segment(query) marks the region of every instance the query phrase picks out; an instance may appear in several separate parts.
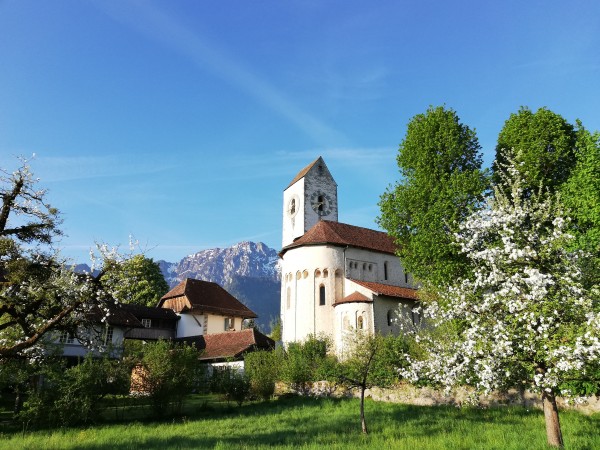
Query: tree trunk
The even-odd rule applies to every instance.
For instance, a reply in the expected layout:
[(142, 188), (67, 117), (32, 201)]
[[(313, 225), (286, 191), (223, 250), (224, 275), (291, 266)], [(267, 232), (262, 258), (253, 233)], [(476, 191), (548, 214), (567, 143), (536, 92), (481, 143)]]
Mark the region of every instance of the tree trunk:
[(364, 411), (364, 398), (366, 386), (361, 386), (360, 410), (360, 414), (362, 430), (363, 434), (368, 434)]
[(563, 448), (564, 446), (559, 419), (558, 411), (554, 392), (549, 393), (543, 390), (542, 396), (543, 408), (544, 412), (548, 445), (555, 447)]
[(13, 413), (15, 416), (20, 413), (23, 402), (22, 399), (21, 387), (17, 384), (15, 391), (15, 401), (14, 406)]

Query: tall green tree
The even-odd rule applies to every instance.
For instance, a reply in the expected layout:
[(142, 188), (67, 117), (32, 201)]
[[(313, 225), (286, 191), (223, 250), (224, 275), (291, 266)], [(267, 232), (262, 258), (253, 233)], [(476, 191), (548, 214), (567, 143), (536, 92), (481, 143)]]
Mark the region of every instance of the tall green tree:
[(382, 212), (377, 222), (395, 239), (398, 246), (397, 253), (408, 271), (412, 272), (418, 280), (441, 286), (463, 273), (466, 267), (464, 255), (460, 254), (452, 242), (452, 233), (471, 211), (481, 204), (488, 186), (488, 173), (481, 168), (482, 162), (481, 149), (474, 130), (461, 123), (455, 111), (442, 107), (431, 107), (423, 114), (418, 114), (409, 122), (405, 138), (400, 145), (397, 160), (401, 179), (395, 186), (391, 186), (382, 196), (379, 205)]
[[(541, 186), (555, 192), (568, 179), (575, 164), (577, 155), (576, 149), (577, 135), (575, 127), (567, 122), (563, 117), (545, 108), (541, 108), (534, 112), (526, 107), (522, 107), (519, 111), (508, 118), (499, 134), (496, 149), (496, 158), (494, 166), (495, 173), (510, 161), (514, 161), (517, 169), (524, 181), (524, 195), (529, 195)], [(502, 184), (502, 178), (495, 175), (495, 184)]]
[(105, 273), (102, 278), (102, 281), (118, 301), (127, 304), (136, 304), (146, 306), (156, 306), (160, 299), (169, 289), (169, 287), (162, 274), (159, 265), (149, 258), (141, 254), (139, 254), (119, 263), (112, 262), (105, 267)]

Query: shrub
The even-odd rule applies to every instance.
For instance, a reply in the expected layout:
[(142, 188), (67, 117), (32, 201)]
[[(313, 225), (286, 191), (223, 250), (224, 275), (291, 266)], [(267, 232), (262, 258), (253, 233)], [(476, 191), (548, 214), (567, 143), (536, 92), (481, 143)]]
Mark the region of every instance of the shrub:
[(245, 356), (245, 370), (250, 382), (250, 390), (253, 395), (264, 400), (268, 400), (274, 394), (275, 388), (275, 384), (278, 378), (281, 359), (279, 352), (271, 351), (256, 351)]

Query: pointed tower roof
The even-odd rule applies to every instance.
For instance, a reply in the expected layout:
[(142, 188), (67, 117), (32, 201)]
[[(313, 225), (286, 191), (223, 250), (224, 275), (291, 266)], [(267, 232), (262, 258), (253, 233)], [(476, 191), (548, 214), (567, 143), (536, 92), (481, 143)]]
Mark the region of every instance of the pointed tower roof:
[(322, 165), (328, 173), (329, 171), (323, 159), (320, 155), (319, 157), (312, 162), (301, 170), (294, 178), (289, 184), (286, 188), (287, 189), (298, 181), (306, 176), (311, 169), (315, 166)]

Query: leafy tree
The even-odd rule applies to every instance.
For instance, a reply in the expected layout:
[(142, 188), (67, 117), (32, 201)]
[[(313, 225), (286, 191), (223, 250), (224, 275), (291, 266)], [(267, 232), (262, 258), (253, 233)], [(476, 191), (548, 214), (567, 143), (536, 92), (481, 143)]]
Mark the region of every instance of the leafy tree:
[(173, 405), (175, 412), (180, 412), (182, 407), (185, 396), (191, 393), (193, 388), (197, 386), (201, 373), (198, 358), (198, 350), (193, 346), (174, 344), (164, 340), (160, 340), (152, 343), (148, 343), (144, 346), (142, 359), (133, 376), (132, 387), (149, 394), (155, 414), (159, 416), (165, 413), (169, 405)]
[(139, 254), (119, 263), (112, 261), (105, 267), (105, 273), (101, 280), (119, 302), (127, 304), (131, 303), (146, 306), (155, 306), (163, 295), (168, 292), (169, 287), (163, 276), (157, 263), (141, 254)]
[(39, 373), (42, 377), (43, 383), (33, 385), (29, 397), (19, 418), (25, 423), (38, 427), (45, 425), (53, 426), (82, 425), (94, 423), (99, 420), (102, 409), (102, 399), (106, 396), (112, 394), (126, 394), (129, 389), (129, 378), (131, 367), (119, 360), (110, 360), (106, 358), (96, 359), (89, 353), (80, 364), (66, 368), (64, 362), (59, 363), (55, 360), (43, 365)]
[(222, 394), (227, 401), (228, 402), (233, 400), (240, 407), (248, 397), (252, 389), (251, 380), (247, 373), (242, 372), (239, 368), (231, 366), (226, 366), (214, 371), (211, 382), (211, 391), (217, 393)]
[[(576, 162), (576, 148), (577, 134), (575, 128), (559, 115), (545, 108), (538, 109), (535, 113), (526, 107), (522, 107), (516, 114), (512, 114), (506, 122), (499, 135), (496, 150), (495, 170), (501, 169), (510, 161), (514, 161), (516, 169), (523, 178), (523, 189), (524, 195), (529, 195), (543, 186), (554, 192), (569, 178), (572, 169)], [(502, 184), (502, 176), (495, 176), (496, 184)]]
[(578, 122), (577, 127), (577, 161), (571, 172), (569, 179), (562, 185), (560, 191), (561, 199), (565, 206), (567, 214), (571, 219), (572, 225), (569, 233), (574, 234), (573, 247), (588, 251), (590, 256), (583, 261), (588, 285), (600, 284), (600, 132), (591, 133)]
[(336, 362), (335, 357), (329, 354), (331, 347), (331, 343), (328, 338), (311, 335), (303, 342), (293, 342), (288, 344), (282, 365), (281, 372), (281, 379), (288, 384), (295, 390), (308, 395), (312, 383), (318, 381), (335, 379), (335, 374)]
[(468, 214), (482, 202), (488, 184), (487, 173), (481, 169), (482, 160), (479, 143), (474, 131), (462, 124), (454, 110), (443, 107), (431, 107), (423, 114), (418, 114), (409, 122), (405, 138), (400, 145), (397, 159), (401, 180), (382, 195), (379, 205), (382, 212), (377, 222), (395, 239), (398, 246), (397, 253), (408, 271), (412, 272), (417, 279), (437, 285), (443, 285), (465, 271), (465, 256), (459, 253), (452, 243), (452, 233)]
[(444, 293), (428, 302), (425, 312), (435, 326), (454, 324), (454, 339), (428, 341), (429, 358), (414, 362), (408, 374), (423, 376), (446, 385), (468, 383), (485, 392), (521, 385), (540, 391), (544, 408), (548, 444), (555, 446), (563, 445), (556, 400), (557, 395), (567, 396), (577, 394), (564, 388), (569, 380), (587, 380), (597, 375), (600, 361), (600, 292), (597, 285), (589, 288), (584, 285), (578, 258), (582, 253), (567, 250), (572, 240), (561, 204), (546, 189), (524, 196), (530, 184), (516, 163), (509, 160), (502, 187), (496, 188), (487, 208), (472, 214), (456, 234), (457, 243), (474, 268), (472, 276), (461, 277)]
[(83, 322), (90, 308), (109, 300), (102, 290), (98, 279), (91, 276), (73, 273), (53, 248), (53, 240), (62, 234), (58, 227), (60, 220), (57, 210), (46, 202), (46, 191), (37, 187), (37, 181), (32, 174), (26, 160), (21, 160), (21, 165), (11, 173), (2, 170), (0, 177), (0, 196), (2, 203), (0, 210), (0, 359), (32, 357), (34, 352), (47, 334), (54, 330), (67, 329), (74, 331), (78, 324)]
[(250, 383), (251, 392), (256, 396), (264, 400), (270, 399), (274, 393), (276, 381), (278, 380), (282, 356), (279, 351), (255, 351), (245, 356), (244, 366), (245, 372), (248, 376)]
[(391, 335), (384, 337), (378, 334), (363, 333), (359, 331), (349, 336), (346, 344), (348, 350), (341, 364), (339, 377), (342, 383), (349, 387), (360, 389), (360, 413), (361, 427), (364, 434), (368, 433), (364, 410), (365, 390), (375, 386), (383, 387), (391, 385), (398, 380), (398, 364), (403, 360), (408, 348), (402, 339)]

